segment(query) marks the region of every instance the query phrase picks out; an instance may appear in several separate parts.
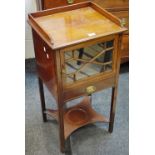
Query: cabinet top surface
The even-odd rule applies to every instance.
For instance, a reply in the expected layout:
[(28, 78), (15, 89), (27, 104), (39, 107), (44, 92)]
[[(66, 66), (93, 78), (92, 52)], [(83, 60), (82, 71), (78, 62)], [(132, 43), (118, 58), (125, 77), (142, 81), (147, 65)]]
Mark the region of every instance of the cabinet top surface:
[(85, 7), (84, 7), (76, 9), (63, 12), (59, 12), (51, 14), (45, 16), (34, 17), (35, 21), (41, 29), (50, 39), (53, 45), (53, 49), (56, 48), (61, 47), (65, 45), (71, 44), (79, 41), (92, 39), (92, 38), (100, 36), (104, 36), (116, 33), (122, 32), (123, 28), (109, 19), (105, 16), (97, 11), (93, 8), (89, 6)]

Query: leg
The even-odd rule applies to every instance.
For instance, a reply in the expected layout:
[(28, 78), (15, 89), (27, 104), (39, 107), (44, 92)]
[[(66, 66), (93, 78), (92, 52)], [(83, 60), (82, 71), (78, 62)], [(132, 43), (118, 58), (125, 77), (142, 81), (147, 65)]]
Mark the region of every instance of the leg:
[(60, 144), (60, 149), (63, 154), (65, 151), (65, 145), (64, 130), (64, 108), (62, 103), (58, 103), (59, 107), (58, 106), (58, 111), (59, 115), (58, 113), (59, 117), (59, 130)]
[(117, 93), (117, 87), (113, 87), (112, 90), (112, 95), (111, 104), (110, 117), (109, 130), (110, 134), (111, 133), (113, 132), (113, 128), (115, 115), (116, 99)]
[(43, 84), (41, 79), (39, 78), (38, 77), (39, 89), (40, 94), (41, 106), (42, 113), (43, 121), (46, 122), (47, 122), (47, 117), (45, 113), (44, 113), (46, 109), (45, 101), (44, 94)]
[(56, 71), (57, 87), (57, 95), (58, 115), (59, 131), (60, 145), (60, 149), (62, 153), (65, 152), (65, 143), (64, 128), (64, 103), (63, 92), (62, 77), (60, 70), (61, 70), (61, 66), (60, 57), (61, 59), (60, 51), (57, 51), (55, 57), (56, 55)]
[[(83, 55), (84, 49), (85, 48), (81, 48), (80, 50), (79, 48), (79, 54), (78, 58), (81, 59)], [(81, 61), (77, 61), (77, 65), (81, 65)]]
[(71, 142), (71, 137), (68, 137), (66, 141), (66, 145), (67, 143), (66, 148), (65, 155), (72, 155)]
[[(66, 145), (65, 154), (68, 155), (72, 155), (71, 144), (70, 140), (71, 142), (71, 137), (69, 136), (66, 141)], [(68, 108), (66, 103), (65, 105), (64, 103), (64, 108), (67, 109)]]

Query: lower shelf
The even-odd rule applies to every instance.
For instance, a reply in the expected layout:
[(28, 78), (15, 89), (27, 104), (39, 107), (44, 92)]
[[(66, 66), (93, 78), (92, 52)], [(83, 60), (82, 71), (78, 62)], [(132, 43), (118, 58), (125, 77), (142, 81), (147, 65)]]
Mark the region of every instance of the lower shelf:
[[(79, 128), (89, 124), (91, 123), (98, 122), (103, 122), (108, 123), (109, 121), (106, 117), (98, 113), (91, 107), (90, 99), (87, 95), (87, 97), (83, 97), (85, 98), (77, 105), (67, 109), (64, 112), (64, 131), (65, 139), (67, 139), (71, 134), (72, 133)], [(48, 109), (46, 112), (47, 115), (54, 117), (58, 122), (58, 112), (59, 111), (55, 110)]]

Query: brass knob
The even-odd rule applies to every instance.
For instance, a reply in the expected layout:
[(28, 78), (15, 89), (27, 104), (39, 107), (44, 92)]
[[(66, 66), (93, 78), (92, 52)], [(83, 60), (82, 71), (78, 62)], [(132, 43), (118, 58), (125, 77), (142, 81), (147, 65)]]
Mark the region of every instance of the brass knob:
[(86, 88), (86, 91), (88, 95), (90, 95), (96, 91), (96, 87), (94, 86), (90, 86)]
[(126, 19), (124, 18), (122, 18), (120, 24), (121, 22), (121, 27), (124, 27), (126, 24)]
[(74, 1), (75, 0), (67, 0), (68, 4), (72, 4)]

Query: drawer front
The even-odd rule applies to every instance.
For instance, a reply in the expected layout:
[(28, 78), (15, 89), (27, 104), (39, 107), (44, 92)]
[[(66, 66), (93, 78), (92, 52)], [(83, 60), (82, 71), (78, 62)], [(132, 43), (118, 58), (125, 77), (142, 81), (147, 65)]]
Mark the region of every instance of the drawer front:
[(129, 7), (129, 0), (91, 0), (94, 2), (104, 8), (108, 10), (108, 11), (113, 10), (119, 10), (128, 9)]
[(129, 36), (127, 35), (123, 35), (122, 41), (122, 45), (121, 58), (125, 58), (129, 57)]
[(64, 6), (71, 4), (73, 4), (88, 1), (86, 0), (74, 0), (73, 3), (72, 2), (72, 0), (41, 0), (43, 1), (42, 6), (43, 4), (43, 9), (48, 9), (57, 7)]
[(67, 101), (80, 97), (80, 96), (89, 95), (89, 94), (88, 90), (91, 89), (89, 90), (93, 92), (90, 93), (94, 93), (103, 89), (111, 87), (115, 85), (115, 76), (111, 76), (110, 78), (106, 78), (106, 80), (104, 77), (100, 78), (96, 78), (96, 79), (91, 81), (82, 83), (78, 85), (75, 87), (71, 87), (67, 89), (64, 90), (63, 96), (65, 101)]

